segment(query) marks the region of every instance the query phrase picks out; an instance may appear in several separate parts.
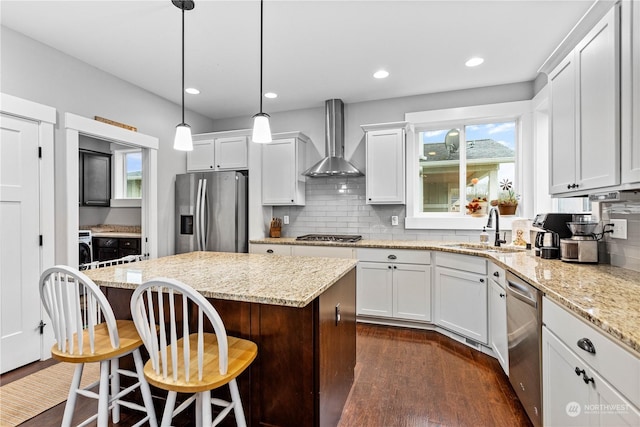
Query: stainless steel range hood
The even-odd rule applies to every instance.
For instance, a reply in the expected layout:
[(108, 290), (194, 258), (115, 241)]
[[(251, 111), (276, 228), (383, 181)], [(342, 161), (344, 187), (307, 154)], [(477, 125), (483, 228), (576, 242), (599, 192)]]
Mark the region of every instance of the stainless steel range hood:
[(326, 157), (304, 172), (304, 176), (313, 177), (340, 176), (354, 177), (363, 176), (361, 172), (344, 158), (344, 107), (343, 102), (339, 99), (333, 99), (325, 101), (325, 156)]

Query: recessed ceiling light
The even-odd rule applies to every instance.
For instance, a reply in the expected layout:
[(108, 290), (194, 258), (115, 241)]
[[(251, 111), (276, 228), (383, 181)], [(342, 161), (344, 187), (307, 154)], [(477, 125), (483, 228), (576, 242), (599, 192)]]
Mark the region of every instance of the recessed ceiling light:
[(479, 57), (473, 57), (466, 61), (465, 64), (468, 67), (474, 67), (479, 65), (483, 63), (484, 61), (484, 59)]
[(373, 74), (374, 78), (379, 79), (383, 79), (389, 76), (389, 72), (385, 70), (379, 70)]
[(271, 92), (268, 92), (263, 95), (267, 98), (273, 99), (278, 97), (279, 96), (275, 93)]
[(194, 88), (187, 88), (186, 87), (185, 92), (189, 94), (196, 95), (200, 93), (200, 91), (198, 89)]

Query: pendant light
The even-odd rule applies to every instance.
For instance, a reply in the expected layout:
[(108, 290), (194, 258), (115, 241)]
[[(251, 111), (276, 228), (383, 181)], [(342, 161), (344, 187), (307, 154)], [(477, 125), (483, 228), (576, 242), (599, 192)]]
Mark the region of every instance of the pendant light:
[(268, 143), (272, 141), (269, 119), (269, 115), (263, 112), (263, 0), (261, 0), (260, 3), (260, 112), (253, 116), (254, 122), (253, 128), (252, 141), (256, 143)]
[(191, 133), (191, 127), (185, 123), (185, 101), (184, 103), (185, 85), (184, 73), (185, 65), (185, 29), (184, 18), (185, 10), (192, 10), (195, 6), (194, 1), (190, 0), (172, 0), (172, 3), (177, 7), (182, 10), (182, 122), (176, 126), (176, 131), (173, 149), (183, 151), (193, 151), (193, 145)]

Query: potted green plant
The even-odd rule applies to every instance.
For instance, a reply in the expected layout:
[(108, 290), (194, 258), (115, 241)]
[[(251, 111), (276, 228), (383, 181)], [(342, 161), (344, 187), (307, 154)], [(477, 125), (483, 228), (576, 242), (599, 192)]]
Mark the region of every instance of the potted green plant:
[(500, 215), (515, 215), (519, 200), (520, 196), (513, 190), (512, 183), (508, 179), (504, 179), (500, 184), (502, 191), (501, 191), (497, 200), (497, 204)]

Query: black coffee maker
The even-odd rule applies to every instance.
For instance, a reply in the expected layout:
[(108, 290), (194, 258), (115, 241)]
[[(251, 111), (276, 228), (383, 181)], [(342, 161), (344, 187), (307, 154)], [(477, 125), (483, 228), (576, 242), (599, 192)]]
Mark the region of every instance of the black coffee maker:
[(547, 213), (545, 214), (537, 214), (533, 222), (533, 226), (544, 230), (537, 233), (535, 241), (535, 251), (536, 255), (546, 259), (560, 259), (560, 239), (572, 236), (571, 230), (567, 227), (567, 222), (572, 222), (575, 214), (569, 213)]

